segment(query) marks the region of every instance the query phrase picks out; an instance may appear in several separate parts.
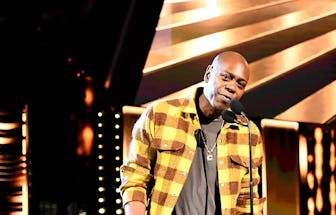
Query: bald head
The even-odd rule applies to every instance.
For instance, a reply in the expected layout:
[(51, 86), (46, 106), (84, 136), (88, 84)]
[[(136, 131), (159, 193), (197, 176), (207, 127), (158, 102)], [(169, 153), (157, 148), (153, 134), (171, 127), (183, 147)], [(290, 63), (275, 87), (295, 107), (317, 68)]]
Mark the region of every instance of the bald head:
[(247, 76), (246, 75), (247, 79), (246, 81), (248, 81), (250, 71), (249, 70), (249, 66), (247, 61), (242, 55), (237, 52), (231, 51), (226, 51), (217, 55), (214, 59), (211, 65), (214, 69), (215, 71), (219, 71), (221, 67), (222, 68), (226, 67), (230, 68), (232, 66), (236, 66), (241, 67), (241, 69), (245, 71)]

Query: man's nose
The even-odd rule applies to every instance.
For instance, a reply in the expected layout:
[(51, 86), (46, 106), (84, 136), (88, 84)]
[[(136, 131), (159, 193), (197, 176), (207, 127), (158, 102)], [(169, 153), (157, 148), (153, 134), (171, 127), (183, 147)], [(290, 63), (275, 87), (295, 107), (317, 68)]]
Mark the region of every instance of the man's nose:
[(231, 80), (226, 83), (225, 87), (230, 93), (234, 94), (236, 91), (236, 84), (235, 80)]

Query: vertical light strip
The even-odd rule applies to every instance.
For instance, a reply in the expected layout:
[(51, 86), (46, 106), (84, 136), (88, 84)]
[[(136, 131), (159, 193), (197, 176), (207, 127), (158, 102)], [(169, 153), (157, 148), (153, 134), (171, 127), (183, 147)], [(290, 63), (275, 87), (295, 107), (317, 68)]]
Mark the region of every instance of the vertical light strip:
[(22, 156), (24, 160), (23, 163), (24, 166), (22, 172), (23, 170), (23, 177), (24, 177), (22, 181), (22, 214), (24, 215), (28, 215), (29, 207), (28, 183), (27, 168), (27, 154), (29, 143), (29, 138), (28, 134), (29, 134), (28, 130), (27, 109), (28, 109), (27, 105), (26, 105), (22, 113)]
[(315, 148), (314, 147), (315, 159), (315, 176), (317, 181), (316, 198), (316, 208), (320, 213), (323, 207), (323, 199), (321, 187), (321, 182), (323, 175), (323, 144), (322, 146), (323, 133), (321, 128), (315, 128), (314, 136), (316, 141)]
[(105, 214), (106, 212), (105, 203), (106, 205), (106, 198), (105, 193), (107, 189), (106, 189), (104, 181), (105, 177), (104, 176), (105, 167), (104, 156), (104, 150), (105, 148), (103, 142), (104, 135), (103, 132), (104, 125), (103, 120), (103, 116), (104, 118), (103, 112), (98, 112), (98, 121), (97, 128), (98, 136), (97, 134), (98, 139), (97, 150), (96, 148), (97, 154), (97, 182), (98, 186), (97, 191), (97, 203), (98, 207), (97, 210), (98, 214)]
[[(115, 160), (115, 164), (114, 168), (116, 177), (115, 176), (114, 182), (118, 185), (120, 184), (120, 181), (119, 168), (122, 162), (122, 148), (121, 146), (123, 142), (123, 138), (122, 137), (123, 133), (122, 118), (122, 113), (123, 112), (119, 111), (114, 114), (116, 125), (115, 123), (114, 127), (116, 131), (114, 138), (116, 144), (115, 145), (114, 149), (116, 153)], [(119, 189), (116, 185), (115, 192), (116, 196), (119, 196), (115, 199), (115, 203), (117, 206), (115, 213), (116, 214), (123, 214), (122, 206), (121, 203), (122, 203)]]
[(329, 184), (330, 190), (329, 196), (330, 204), (330, 215), (336, 215), (336, 197), (335, 172), (335, 164), (336, 160), (335, 147), (335, 140), (334, 142), (335, 136), (335, 131), (333, 130), (331, 130), (331, 134), (330, 153), (330, 159), (329, 163), (331, 172), (330, 185)]
[[(307, 152), (307, 160), (308, 164), (307, 175), (307, 184), (309, 189), (311, 193), (313, 193), (315, 184), (315, 178), (314, 171), (308, 167), (313, 166), (314, 159), (314, 155), (313, 153), (309, 153), (309, 149)], [(313, 196), (311, 196), (307, 198), (307, 203), (308, 215), (314, 215), (315, 205), (315, 201)], [(309, 140), (309, 137), (306, 137), (306, 142), (308, 138)], [(307, 149), (308, 147), (308, 142), (307, 144)], [(314, 144), (315, 146), (315, 141)]]
[(308, 172), (308, 150), (307, 141), (304, 135), (300, 134), (299, 137), (299, 161), (300, 177), (301, 183), (304, 183), (307, 178)]

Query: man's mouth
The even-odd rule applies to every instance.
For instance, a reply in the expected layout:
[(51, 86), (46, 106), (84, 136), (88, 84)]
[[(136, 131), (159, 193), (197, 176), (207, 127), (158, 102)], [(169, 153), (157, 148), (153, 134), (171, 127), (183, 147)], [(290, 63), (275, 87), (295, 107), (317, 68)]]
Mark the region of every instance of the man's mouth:
[(230, 96), (224, 95), (222, 93), (222, 97), (223, 97), (225, 102), (229, 104), (231, 102), (232, 98)]

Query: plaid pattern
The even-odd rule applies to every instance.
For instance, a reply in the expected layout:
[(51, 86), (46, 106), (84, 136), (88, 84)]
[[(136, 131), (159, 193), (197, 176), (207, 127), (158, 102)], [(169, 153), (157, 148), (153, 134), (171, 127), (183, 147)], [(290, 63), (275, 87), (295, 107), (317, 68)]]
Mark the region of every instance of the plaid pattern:
[[(132, 134), (129, 157), (126, 163), (121, 166), (121, 184), (120, 189), (124, 205), (130, 201), (140, 201), (147, 205), (148, 214), (157, 215), (171, 214), (188, 174), (196, 149), (197, 144), (194, 132), (201, 128), (196, 111), (195, 100), (196, 91), (190, 97), (157, 102), (148, 107), (135, 124)], [(218, 177), (222, 209), (222, 214), (240, 214), (249, 213), (250, 209), (249, 186), (249, 145), (248, 128), (234, 123), (225, 123), (217, 139), (217, 155)], [(265, 198), (258, 198), (258, 184), (260, 180), (258, 169), (262, 162), (263, 150), (262, 139), (258, 127), (251, 121), (251, 127), (253, 150), (253, 168), (254, 214), (262, 214), (262, 208)]]

